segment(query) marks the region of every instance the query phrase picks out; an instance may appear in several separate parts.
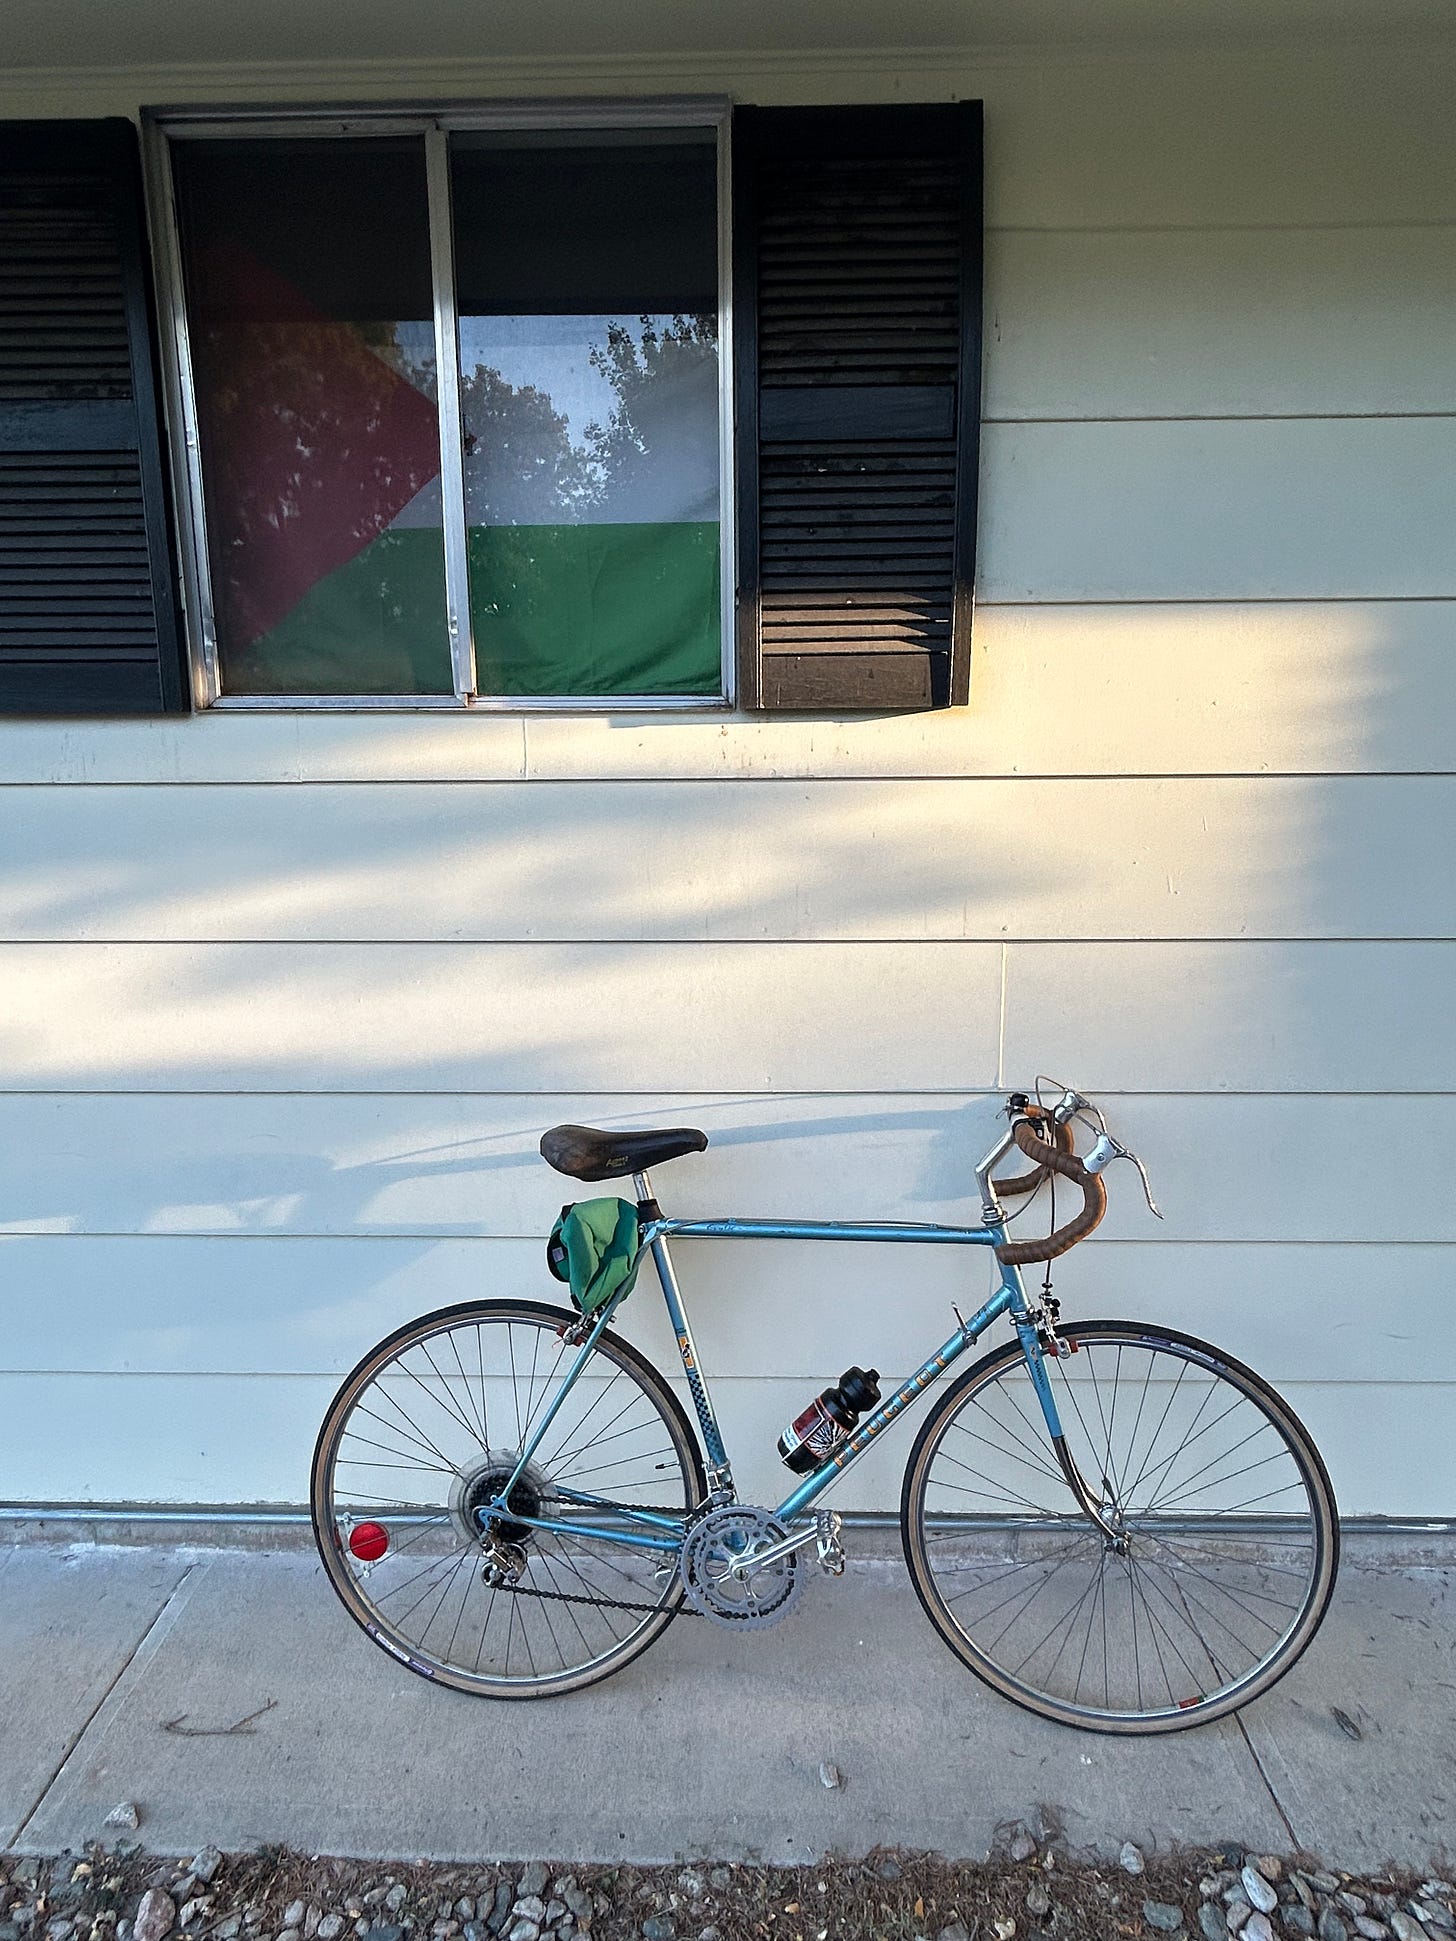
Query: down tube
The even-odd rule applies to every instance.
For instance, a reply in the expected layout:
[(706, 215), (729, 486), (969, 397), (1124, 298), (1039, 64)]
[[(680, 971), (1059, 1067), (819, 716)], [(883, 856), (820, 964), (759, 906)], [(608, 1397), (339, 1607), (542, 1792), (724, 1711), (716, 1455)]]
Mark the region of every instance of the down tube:
[[(1002, 1314), (1014, 1310), (1024, 1349), (1027, 1329), (1040, 1354), (1033, 1325), (1018, 1318), (1024, 1309), (1024, 1296), (1014, 1269), (1008, 1269), (997, 1292), (863, 1423), (840, 1452), (829, 1458), (777, 1507), (774, 1514), (781, 1522), (802, 1512), (862, 1454), (866, 1448)], [(1054, 1405), (1039, 1359), (1033, 1377), (1040, 1376), (1039, 1398), (1045, 1386), (1044, 1408), (1049, 1409), (1049, 1423), (1056, 1419)]]

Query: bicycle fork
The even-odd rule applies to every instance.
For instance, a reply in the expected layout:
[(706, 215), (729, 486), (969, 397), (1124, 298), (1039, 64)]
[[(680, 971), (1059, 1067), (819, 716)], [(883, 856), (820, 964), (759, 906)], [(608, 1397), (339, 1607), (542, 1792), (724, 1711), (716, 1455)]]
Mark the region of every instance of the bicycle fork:
[(1124, 1554), (1129, 1546), (1119, 1521), (1109, 1518), (1104, 1498), (1115, 1495), (1110, 1479), (1104, 1477), (1102, 1493), (1094, 1492), (1072, 1457), (1048, 1377), (1045, 1362), (1046, 1351), (1038, 1318), (1025, 1304), (1024, 1297), (1012, 1316), (1035, 1392), (1043, 1412), (1054, 1453), (1062, 1473), (1083, 1514), (1102, 1534), (1105, 1542), (1116, 1554)]

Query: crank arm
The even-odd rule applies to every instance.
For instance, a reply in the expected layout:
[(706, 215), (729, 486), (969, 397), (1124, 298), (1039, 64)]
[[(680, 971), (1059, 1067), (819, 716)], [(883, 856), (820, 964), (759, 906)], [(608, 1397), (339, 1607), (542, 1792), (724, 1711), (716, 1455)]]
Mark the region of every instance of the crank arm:
[(740, 1579), (765, 1566), (806, 1546), (818, 1537), (817, 1523), (802, 1531), (790, 1534), (765, 1549), (752, 1552), (734, 1560), (728, 1566), (728, 1574)]
[(818, 1547), (818, 1561), (832, 1575), (841, 1575), (844, 1567), (844, 1554), (839, 1541), (841, 1518), (837, 1512), (821, 1510), (816, 1512), (814, 1526), (807, 1530), (791, 1533), (779, 1542), (762, 1551), (729, 1564), (729, 1574), (741, 1578), (753, 1570), (776, 1561), (815, 1542)]

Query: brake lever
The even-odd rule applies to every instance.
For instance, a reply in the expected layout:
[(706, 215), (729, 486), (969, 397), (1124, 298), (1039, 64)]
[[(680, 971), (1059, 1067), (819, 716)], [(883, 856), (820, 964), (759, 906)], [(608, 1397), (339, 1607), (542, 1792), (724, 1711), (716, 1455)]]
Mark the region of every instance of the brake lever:
[(1146, 1167), (1138, 1155), (1129, 1149), (1119, 1147), (1118, 1156), (1132, 1162), (1140, 1178), (1149, 1211), (1162, 1222), (1164, 1217), (1153, 1197)]
[(1164, 1217), (1153, 1196), (1147, 1169), (1137, 1154), (1119, 1141), (1108, 1131), (1104, 1122), (1099, 1127), (1097, 1137), (1092, 1147), (1082, 1160), (1085, 1170), (1099, 1174), (1116, 1157), (1133, 1164), (1139, 1176), (1149, 1211), (1161, 1221)]

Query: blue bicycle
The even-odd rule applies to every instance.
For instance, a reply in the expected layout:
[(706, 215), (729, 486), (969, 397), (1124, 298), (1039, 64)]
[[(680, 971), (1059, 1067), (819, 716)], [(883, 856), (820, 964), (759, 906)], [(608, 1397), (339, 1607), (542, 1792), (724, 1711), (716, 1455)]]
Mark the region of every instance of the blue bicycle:
[[(794, 1611), (811, 1570), (843, 1571), (840, 1519), (818, 1501), (878, 1437), (1002, 1316), (1015, 1337), (974, 1364), (933, 1403), (912, 1446), (900, 1499), (904, 1556), (924, 1610), (955, 1655), (1006, 1698), (1068, 1725), (1112, 1733), (1171, 1732), (1223, 1717), (1269, 1688), (1308, 1646), (1327, 1608), (1337, 1568), (1338, 1526), (1327, 1472), (1307, 1432), (1275, 1390), (1235, 1359), (1185, 1334), (1140, 1322), (1062, 1322), (1049, 1290), (1029, 1297), (1021, 1267), (1057, 1257), (1095, 1228), (1106, 1205), (1105, 1167), (1129, 1153), (1091, 1102), (1066, 1088), (1053, 1105), (1012, 1094), (1006, 1131), (976, 1169), (982, 1223), (972, 1226), (668, 1218), (660, 1212), (647, 1169), (707, 1146), (701, 1131), (556, 1128), (541, 1141), (548, 1162), (578, 1180), (633, 1179), (633, 1267), (651, 1258), (660, 1281), (697, 1427), (665, 1378), (611, 1328), (634, 1274), (588, 1312), (520, 1299), (445, 1308), (400, 1328), (361, 1361), (335, 1396), (317, 1439), (310, 1499), (325, 1570), (348, 1611), (383, 1649), (424, 1677), (472, 1694), (519, 1699), (571, 1692), (623, 1668), (686, 1611), (739, 1631), (775, 1624)], [(740, 1503), (670, 1255), (669, 1241), (703, 1236), (991, 1248), (1001, 1269), (996, 1291), (884, 1399), (874, 1370), (852, 1369), (786, 1430), (779, 1451), (800, 1480), (775, 1508)], [(1079, 1211), (1044, 1239), (1012, 1239), (1003, 1200), (1028, 1198), (1061, 1180), (1082, 1192)], [(1031, 1167), (1008, 1180), (991, 1174), (1016, 1149)]]

